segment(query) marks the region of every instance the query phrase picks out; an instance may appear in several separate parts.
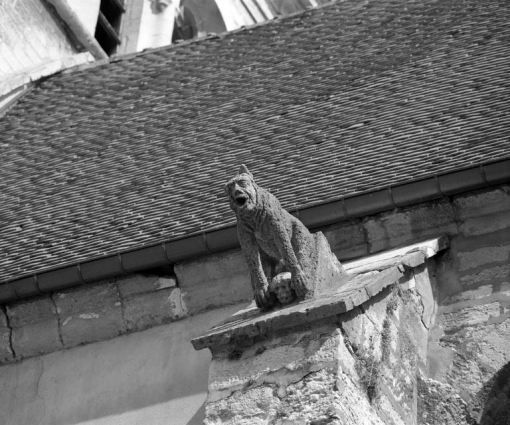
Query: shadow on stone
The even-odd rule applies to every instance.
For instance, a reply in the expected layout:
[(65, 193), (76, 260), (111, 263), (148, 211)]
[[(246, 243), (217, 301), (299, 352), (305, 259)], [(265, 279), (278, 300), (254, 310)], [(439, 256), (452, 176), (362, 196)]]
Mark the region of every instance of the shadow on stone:
[(194, 415), (187, 423), (186, 425), (202, 425), (204, 421), (205, 415), (205, 402), (204, 402)]
[(482, 425), (506, 425), (510, 424), (510, 362), (509, 362), (499, 370), (484, 386), (479, 395), (480, 400), (483, 401), (484, 407), (479, 424)]

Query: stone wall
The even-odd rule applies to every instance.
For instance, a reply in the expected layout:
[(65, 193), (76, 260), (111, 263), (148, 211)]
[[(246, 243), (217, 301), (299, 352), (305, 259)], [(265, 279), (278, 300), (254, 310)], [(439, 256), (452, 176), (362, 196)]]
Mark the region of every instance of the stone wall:
[(451, 387), (467, 405), (470, 418), (461, 424), (470, 424), (469, 419), (480, 424), (502, 425), (510, 423), (510, 229), (510, 189), (506, 186), (498, 190), (456, 197), (453, 202), (459, 228), (458, 234), (451, 242), (451, 249), (441, 260), (437, 275), (440, 291), (440, 309), (432, 337), (429, 355), (429, 377)]
[(50, 353), (55, 351), (89, 343), (113, 338), (123, 334), (141, 330), (187, 317), (188, 313), (183, 301), (180, 289), (176, 287), (176, 277), (137, 274), (104, 281), (10, 304), (0, 310), (0, 361), (4, 363)]

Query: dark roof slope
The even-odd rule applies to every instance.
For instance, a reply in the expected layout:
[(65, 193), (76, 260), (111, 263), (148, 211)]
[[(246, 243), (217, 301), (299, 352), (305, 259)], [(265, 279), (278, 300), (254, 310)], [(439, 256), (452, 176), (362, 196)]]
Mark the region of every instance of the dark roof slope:
[(99, 66), (56, 75), (38, 84), (0, 120), (0, 235), (0, 281), (134, 248), (233, 223), (234, 219), (222, 190), (223, 183), (234, 174), (239, 163), (246, 163), (260, 183), (277, 195), (286, 208), (309, 205), (461, 167), (509, 156), (510, 4), (507, 0), (431, 1), (359, 0), (342, 2), (222, 36), (148, 52)]

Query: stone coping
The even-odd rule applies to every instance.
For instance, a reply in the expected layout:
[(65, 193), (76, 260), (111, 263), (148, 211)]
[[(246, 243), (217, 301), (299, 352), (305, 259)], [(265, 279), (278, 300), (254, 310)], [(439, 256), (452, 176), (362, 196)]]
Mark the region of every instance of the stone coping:
[(326, 292), (315, 297), (283, 308), (267, 312), (260, 312), (254, 302), (244, 309), (233, 315), (223, 322), (213, 327), (205, 334), (192, 340), (193, 347), (198, 350), (226, 344), (235, 340), (239, 341), (265, 335), (283, 329), (308, 323), (317, 320), (347, 312), (360, 305), (387, 287), (398, 281), (404, 274), (406, 269), (411, 269), (424, 263), (426, 259), (435, 255), (440, 251), (447, 248), (449, 244), (447, 235), (430, 240), (378, 254), (344, 264), (345, 268), (353, 277), (349, 282), (334, 291)]
[(379, 270), (395, 265), (402, 264), (411, 267), (415, 267), (415, 262), (418, 261), (416, 265), (421, 264), (419, 258), (423, 255), (425, 259), (434, 256), (439, 252), (449, 247), (449, 237), (443, 234), (442, 236), (430, 239), (417, 243), (403, 247), (397, 248), (343, 263), (344, 268), (351, 274), (356, 275), (360, 273), (364, 273), (368, 271)]

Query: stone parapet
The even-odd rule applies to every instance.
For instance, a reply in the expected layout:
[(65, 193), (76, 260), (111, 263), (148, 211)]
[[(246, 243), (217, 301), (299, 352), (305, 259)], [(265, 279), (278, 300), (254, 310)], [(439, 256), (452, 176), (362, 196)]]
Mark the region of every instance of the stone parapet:
[(126, 327), (122, 315), (120, 298), (115, 281), (93, 285), (89, 285), (54, 294), (54, 299), (60, 319), (60, 329), (63, 342), (66, 347), (72, 347), (77, 345), (111, 338), (126, 332)]
[(110, 339), (123, 334), (171, 322), (189, 316), (174, 276), (163, 276), (134, 274), (115, 279), (84, 285), (79, 287), (9, 304), (4, 311), (0, 309), (0, 365), (84, 344)]
[(23, 358), (36, 356), (52, 352), (63, 348), (62, 342), (59, 332), (59, 323), (57, 311), (54, 302), (50, 296), (45, 296), (31, 299), (25, 302), (19, 302), (7, 306), (6, 310), (12, 332), (10, 343), (10, 350), (15, 354), (16, 358)]
[(240, 250), (235, 250), (191, 261), (182, 262), (175, 265), (175, 272), (190, 314), (196, 314), (203, 311), (254, 299), (251, 287), (249, 271), (244, 258)]
[(263, 314), (253, 304), (191, 342), (196, 349), (209, 348), (213, 355), (210, 371), (205, 423), (210, 425), (247, 423), (254, 424), (417, 424), (418, 413), (417, 386), (418, 378), (426, 369), (428, 331), (436, 309), (434, 296), (436, 292), (431, 258), (449, 245), (446, 238), (439, 238), (388, 253), (345, 265), (354, 272), (351, 280), (337, 289), (305, 301)]

